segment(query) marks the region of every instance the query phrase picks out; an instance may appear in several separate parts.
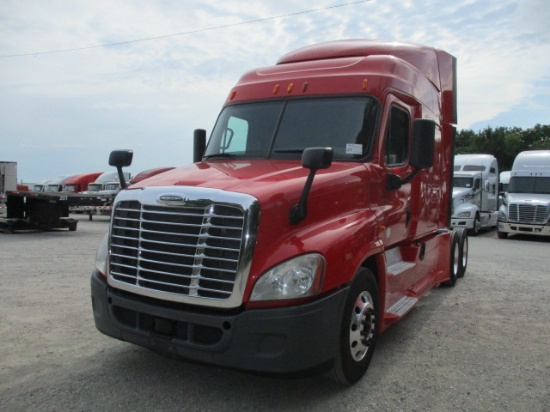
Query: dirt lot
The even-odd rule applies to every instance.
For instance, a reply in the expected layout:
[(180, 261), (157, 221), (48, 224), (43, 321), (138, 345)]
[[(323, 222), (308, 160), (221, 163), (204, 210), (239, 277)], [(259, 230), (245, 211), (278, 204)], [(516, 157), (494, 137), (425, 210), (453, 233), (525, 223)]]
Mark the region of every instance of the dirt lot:
[(496, 232), (489, 232), (470, 240), (470, 261), (467, 274), (455, 288), (436, 288), (402, 321), (382, 335), (368, 373), (356, 386), (345, 389), (323, 376), (300, 379), (276, 379), (170, 360), (144, 349), (106, 337), (96, 331), (93, 321), (89, 293), (89, 280), (96, 248), (108, 225), (107, 218), (97, 218), (91, 223), (81, 216), (77, 232), (40, 232), (0, 235), (0, 411), (57, 411), (72, 410), (149, 411), (153, 410), (182, 411), (335, 411), (550, 411), (550, 241), (533, 238), (496, 239)]

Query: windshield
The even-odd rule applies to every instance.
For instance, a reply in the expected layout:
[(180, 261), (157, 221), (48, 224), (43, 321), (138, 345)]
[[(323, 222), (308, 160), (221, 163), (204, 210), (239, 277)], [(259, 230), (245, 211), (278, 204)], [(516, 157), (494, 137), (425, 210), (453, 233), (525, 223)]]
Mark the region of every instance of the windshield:
[(521, 177), (515, 176), (510, 179), (508, 193), (519, 193), (542, 194), (550, 194), (550, 177)]
[(100, 184), (89, 184), (88, 189), (88, 191), (97, 191), (101, 190), (102, 185)]
[(76, 192), (77, 190), (77, 185), (65, 185), (64, 188), (65, 192), (66, 191)]
[(322, 98), (297, 99), (282, 101), (258, 102), (228, 106), (222, 111), (214, 128), (205, 153), (205, 158), (227, 157), (244, 158), (257, 158), (261, 159), (274, 158), (300, 159), (303, 149), (310, 147), (333, 147), (335, 160), (358, 160), (369, 154), (378, 106), (374, 99), (367, 97), (332, 97)]
[(119, 183), (107, 183), (109, 184), (105, 184), (104, 189), (105, 190), (118, 190), (120, 187)]
[(468, 177), (454, 177), (453, 180), (453, 187), (468, 188), (472, 188), (473, 186), (473, 180), (475, 179)]
[(53, 184), (55, 185), (47, 185), (45, 189), (45, 191), (50, 192), (55, 192), (59, 190), (59, 185), (57, 184)]

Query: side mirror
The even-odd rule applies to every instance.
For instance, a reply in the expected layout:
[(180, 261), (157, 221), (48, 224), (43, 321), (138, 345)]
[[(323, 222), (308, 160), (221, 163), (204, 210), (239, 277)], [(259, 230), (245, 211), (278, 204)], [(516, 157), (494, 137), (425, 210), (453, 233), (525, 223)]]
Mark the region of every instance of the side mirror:
[(410, 157), (410, 165), (418, 169), (425, 169), (433, 166), (433, 160), (435, 140), (435, 128), (436, 124), (433, 120), (425, 119), (415, 119), (413, 122), (413, 136)]
[(291, 224), (297, 224), (304, 220), (307, 215), (307, 203), (309, 194), (315, 174), (320, 169), (326, 169), (331, 166), (333, 157), (333, 149), (329, 147), (327, 148), (318, 147), (316, 148), (309, 148), (305, 149), (302, 155), (302, 167), (310, 169), (305, 185), (298, 204), (293, 206), (290, 210), (290, 220)]
[(109, 157), (109, 165), (117, 168), (121, 189), (125, 189), (127, 186), (122, 169), (124, 167), (130, 166), (132, 162), (133, 156), (133, 150), (115, 150), (117, 151), (112, 151)]
[(206, 146), (206, 130), (202, 129), (196, 129), (194, 132), (194, 145), (193, 162), (196, 163), (201, 161), (203, 157)]
[(316, 170), (329, 168), (331, 166), (333, 157), (333, 152), (332, 148), (323, 148), (319, 147), (317, 148), (308, 148), (304, 150), (302, 157), (302, 166), (311, 170)]

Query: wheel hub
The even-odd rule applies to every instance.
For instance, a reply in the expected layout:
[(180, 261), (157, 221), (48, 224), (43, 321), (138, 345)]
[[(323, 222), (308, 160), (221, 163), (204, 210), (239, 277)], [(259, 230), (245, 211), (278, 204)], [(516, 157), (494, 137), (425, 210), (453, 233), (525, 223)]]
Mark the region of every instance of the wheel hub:
[(364, 290), (357, 298), (352, 315), (350, 325), (350, 331), (349, 340), (351, 356), (355, 361), (359, 362), (365, 357), (372, 345), (375, 332), (376, 323), (376, 319), (373, 300), (371, 294)]

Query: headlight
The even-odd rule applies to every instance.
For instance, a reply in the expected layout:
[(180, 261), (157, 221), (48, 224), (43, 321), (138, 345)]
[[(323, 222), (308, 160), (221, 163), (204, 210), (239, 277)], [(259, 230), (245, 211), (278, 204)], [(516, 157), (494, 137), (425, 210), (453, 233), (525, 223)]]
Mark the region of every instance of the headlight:
[(325, 269), (325, 260), (320, 254), (307, 254), (289, 260), (273, 268), (261, 276), (257, 282), (252, 292), (251, 300), (255, 301), (293, 299), (316, 295), (320, 291)]
[(466, 212), (462, 212), (458, 213), (457, 217), (460, 218), (466, 218), (470, 217), (471, 213), (470, 211), (464, 211)]
[(108, 249), (108, 233), (103, 238), (98, 248), (95, 259), (95, 266), (98, 271), (106, 278), (107, 267)]
[(504, 211), (500, 210), (499, 209), (498, 216), (498, 220), (501, 221), (506, 221), (507, 219), (506, 213)]

